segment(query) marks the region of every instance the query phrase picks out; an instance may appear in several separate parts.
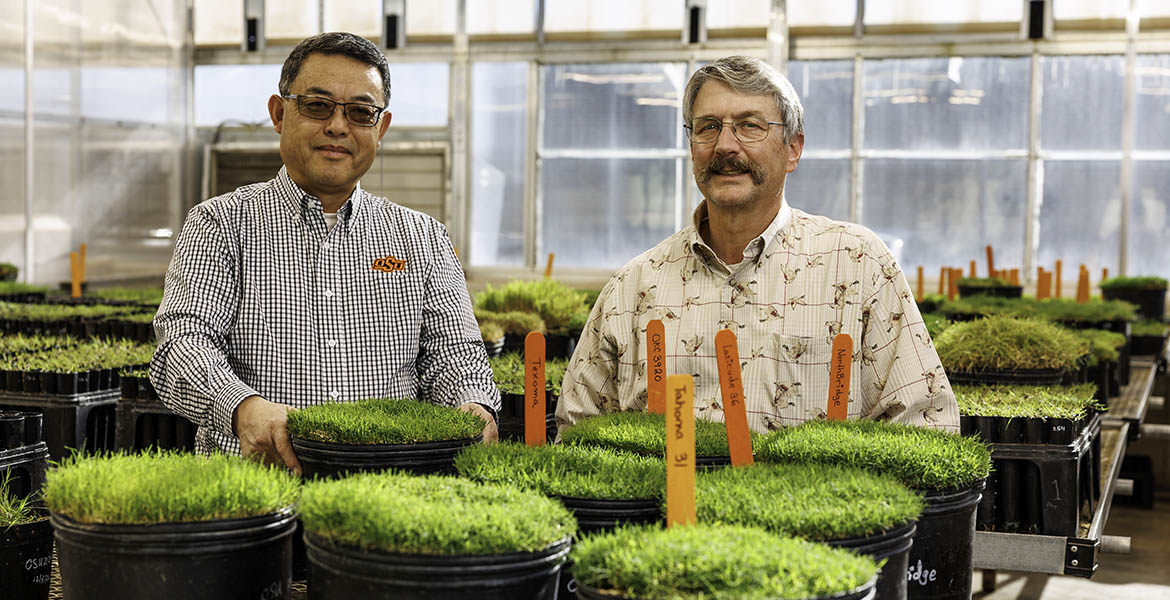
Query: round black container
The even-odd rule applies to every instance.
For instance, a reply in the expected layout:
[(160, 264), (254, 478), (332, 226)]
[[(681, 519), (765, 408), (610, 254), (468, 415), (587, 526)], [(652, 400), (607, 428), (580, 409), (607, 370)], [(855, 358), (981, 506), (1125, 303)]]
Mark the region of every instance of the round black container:
[[(828, 596), (815, 597), (806, 600), (875, 600), (877, 592), (874, 579), (865, 585), (854, 590)], [(649, 600), (607, 593), (583, 584), (579, 584), (575, 592), (577, 600)]]
[(31, 445), (40, 442), (42, 438), (43, 422), (43, 414), (39, 412), (26, 411), (21, 413), (24, 418), (24, 445)]
[(489, 357), (496, 357), (500, 355), (504, 345), (504, 337), (494, 341), (484, 341), (485, 349), (486, 352)]
[(7, 529), (0, 529), (0, 580), (3, 584), (4, 598), (14, 600), (45, 600), (49, 597), (52, 562), (53, 530), (48, 518), (42, 520), (20, 525), (15, 525)]
[(79, 523), (55, 512), (51, 517), (57, 543), (58, 564), (64, 596), (72, 600), (139, 600), (165, 598), (172, 600), (212, 598), (286, 598), (290, 592), (292, 540), (296, 517), (290, 508), (280, 512), (259, 517), (203, 522), (148, 525), (111, 525)]
[(546, 359), (565, 359), (570, 358), (575, 348), (577, 341), (577, 337), (566, 334), (546, 334)]
[(0, 450), (6, 450), (18, 448), (24, 446), (24, 423), (25, 419), (23, 413), (12, 411), (0, 411)]
[(1064, 373), (1064, 369), (1023, 369), (1009, 370), (987, 369), (978, 372), (947, 371), (948, 380), (953, 384), (984, 385), (1006, 384), (1015, 385), (1059, 385)]
[(907, 576), (910, 550), (916, 530), (916, 522), (912, 522), (885, 532), (866, 537), (823, 541), (829, 546), (847, 548), (859, 554), (865, 554), (878, 561), (888, 559), (879, 572), (875, 588), (878, 598), (906, 598), (907, 590)]
[(582, 534), (612, 529), (623, 524), (648, 524), (661, 522), (664, 517), (662, 510), (662, 500), (657, 498), (651, 499), (620, 500), (604, 499), (591, 499), (575, 497), (557, 496), (558, 500), (573, 513)]
[[(498, 432), (500, 441), (514, 441), (523, 442), (525, 439), (525, 426), (523, 416), (518, 417), (506, 416), (500, 415), (498, 423)], [(557, 428), (554, 414), (547, 414), (545, 420), (546, 438), (546, 442), (551, 443), (555, 438), (557, 434)]]
[(397, 469), (417, 474), (440, 473), (454, 473), (453, 458), (466, 446), (480, 442), (481, 436), (458, 440), (409, 444), (379, 445), (357, 445), (328, 443), (292, 438), (292, 446), (302, 466), (304, 478), (337, 478), (346, 473), (377, 472), (389, 469)]
[(1106, 300), (1123, 300), (1137, 305), (1139, 314), (1143, 317), (1160, 321), (1164, 318), (1166, 290), (1134, 289), (1102, 289), (1102, 297)]
[(970, 599), (972, 589), (972, 547), (975, 531), (976, 510), (981, 499), (985, 481), (980, 480), (967, 487), (951, 490), (925, 492), (925, 509), (919, 519), (909, 555), (909, 568), (907, 572), (907, 599)]
[(970, 297), (979, 295), (1009, 298), (1022, 298), (1023, 286), (1000, 286), (996, 287), (984, 286), (969, 286), (959, 285), (957, 290), (960, 297)]
[(309, 563), (309, 590), (313, 600), (350, 600), (360, 598), (364, 600), (417, 600), (456, 599), (479, 600), (550, 599), (556, 598), (556, 586), (562, 565), (571, 545), (567, 537), (538, 552), (475, 556), (439, 556), (375, 552), (333, 544), (307, 531), (305, 541)]

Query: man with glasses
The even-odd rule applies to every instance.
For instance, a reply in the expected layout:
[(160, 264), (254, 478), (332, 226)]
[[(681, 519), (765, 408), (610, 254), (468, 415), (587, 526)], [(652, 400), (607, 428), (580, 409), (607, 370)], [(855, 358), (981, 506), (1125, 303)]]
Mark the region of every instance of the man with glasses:
[(556, 414), (560, 429), (597, 413), (647, 409), (647, 322), (658, 319), (665, 325), (666, 373), (692, 374), (695, 380), (695, 415), (717, 421), (724, 419), (714, 336), (725, 327), (736, 334), (749, 427), (760, 432), (826, 416), (830, 385), (830, 362), (834, 337), (844, 332), (852, 337), (848, 417), (896, 421), (958, 431), (958, 407), (906, 280), (891, 253), (875, 234), (863, 227), (808, 214), (789, 205), (784, 194), (785, 177), (797, 168), (803, 148), (803, 108), (789, 80), (761, 59), (732, 56), (697, 69), (684, 90), (683, 113), (697, 186), (704, 196), (692, 224), (625, 265), (602, 290), (565, 375)]
[(306, 39), (293, 49), (283, 65), (277, 93), (267, 100), (284, 165), (274, 178), (203, 202), (189, 212), (167, 273), (164, 299), (154, 322), (159, 345), (151, 366), (151, 378), (165, 404), (198, 425), (197, 450), (239, 452), (300, 471), (286, 428), (287, 412), (313, 404), (379, 397), (412, 397), (472, 412), (486, 420), (484, 440), (495, 439), (494, 413), (500, 402), (471, 306), (463, 273), (442, 223), (362, 190), (358, 180), (370, 167), (391, 120), (389, 66), (383, 53), (368, 40), (346, 33), (326, 33)]

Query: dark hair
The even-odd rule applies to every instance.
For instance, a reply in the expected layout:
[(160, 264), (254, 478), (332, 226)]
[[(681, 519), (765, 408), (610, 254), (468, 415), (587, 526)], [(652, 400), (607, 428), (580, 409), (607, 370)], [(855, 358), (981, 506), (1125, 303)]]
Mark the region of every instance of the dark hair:
[(299, 73), (304, 61), (310, 54), (341, 55), (357, 60), (376, 68), (381, 76), (385, 104), (388, 106), (391, 93), (391, 83), (388, 62), (383, 52), (374, 44), (365, 38), (344, 32), (327, 32), (307, 38), (299, 43), (290, 53), (282, 67), (278, 88), (282, 95), (289, 95), (291, 85)]

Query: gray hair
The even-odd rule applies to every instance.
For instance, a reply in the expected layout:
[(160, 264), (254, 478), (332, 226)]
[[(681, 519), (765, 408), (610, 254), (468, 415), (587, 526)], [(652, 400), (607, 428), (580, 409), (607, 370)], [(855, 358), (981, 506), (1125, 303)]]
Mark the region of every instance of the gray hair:
[(774, 67), (761, 59), (743, 56), (728, 56), (707, 64), (696, 71), (688, 82), (684, 92), (683, 111), (684, 122), (689, 124), (692, 120), (694, 103), (701, 88), (708, 80), (721, 81), (738, 93), (749, 95), (773, 95), (784, 121), (784, 142), (789, 143), (797, 134), (803, 134), (803, 106), (790, 81)]
[(315, 53), (327, 55), (342, 55), (359, 61), (376, 68), (381, 76), (384, 104), (388, 107), (391, 93), (391, 83), (388, 62), (383, 52), (373, 43), (362, 37), (347, 32), (327, 32), (307, 38), (299, 43), (290, 53), (283, 65), (278, 86), (281, 95), (287, 95), (304, 62), (309, 55)]

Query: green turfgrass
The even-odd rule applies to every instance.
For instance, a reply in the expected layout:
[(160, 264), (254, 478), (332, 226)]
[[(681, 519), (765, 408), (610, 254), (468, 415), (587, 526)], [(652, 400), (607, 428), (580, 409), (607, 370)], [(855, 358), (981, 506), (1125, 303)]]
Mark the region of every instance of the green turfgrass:
[(403, 444), (468, 439), (481, 435), (485, 424), (478, 416), (454, 408), (427, 403), (408, 398), (385, 398), (364, 400), (350, 403), (326, 403), (290, 412), (287, 421), (287, 427), (291, 436), (307, 440), (343, 444), (363, 445), (380, 444)]
[(387, 552), (432, 555), (480, 555), (537, 551), (576, 533), (576, 522), (569, 512), (557, 501), (537, 493), (503, 485), (478, 483), (452, 477), (434, 476), (417, 477), (391, 472), (350, 476), (339, 480), (318, 480), (305, 485), (300, 505), (301, 516), (306, 530), (337, 544)]
[(877, 572), (878, 566), (872, 558), (806, 541), (783, 537), (752, 527), (695, 524), (683, 527), (628, 527), (588, 537), (576, 543), (571, 552), (573, 575), (578, 582), (633, 598), (663, 600), (786, 598), (827, 597), (865, 585)]
[[(584, 444), (608, 447), (653, 456), (663, 456), (665, 452), (666, 436), (666, 423), (664, 415), (645, 412), (626, 411), (604, 414), (585, 419), (564, 430), (561, 435), (562, 442), (569, 444)], [(724, 457), (730, 455), (725, 424), (695, 418), (695, 435), (696, 455), (700, 457)], [(751, 436), (754, 443), (758, 436), (752, 432)]]
[(0, 335), (0, 356), (11, 354), (34, 352), (45, 350), (54, 350), (66, 348), (77, 344), (78, 340), (65, 336), (54, 336), (18, 334), (14, 335)]
[[(488, 359), (493, 372), (494, 381), (502, 394), (524, 394), (524, 359), (522, 353), (510, 352)], [(546, 360), (545, 366), (546, 389), (555, 397), (559, 397), (564, 375), (568, 362), (568, 358)]]
[(866, 420), (830, 421), (818, 420), (775, 431), (761, 439), (756, 456), (764, 461), (854, 466), (893, 476), (905, 485), (916, 490), (944, 490), (968, 485), (987, 476), (991, 467), (990, 451), (986, 445), (976, 439), (928, 428)]
[(1051, 323), (1033, 319), (994, 316), (955, 324), (943, 331), (935, 341), (936, 350), (945, 369), (969, 372), (976, 372), (989, 369), (1070, 369), (1076, 365), (1077, 359), (1088, 352), (1088, 343), (1069, 330)]
[(1099, 287), (1103, 290), (1124, 289), (1147, 290), (1166, 290), (1168, 286), (1168, 282), (1165, 278), (1154, 276), (1139, 276), (1131, 277), (1119, 276), (1110, 278), (1100, 282)]
[(489, 283), (483, 291), (474, 296), (474, 305), (476, 309), (499, 313), (512, 312), (527, 312), (539, 315), (551, 333), (562, 333), (567, 331), (571, 320), (579, 313), (589, 313), (586, 304), (586, 293), (570, 287), (553, 279), (542, 279), (529, 281), (513, 280), (500, 287), (494, 287)]
[(1076, 420), (1086, 416), (1092, 410), (1105, 408), (1094, 400), (1095, 387), (1092, 383), (1072, 386), (1013, 386), (1007, 385), (985, 386), (955, 386), (954, 390), (961, 414), (971, 416), (989, 416), (1015, 418), (1056, 418)]
[(460, 475), (472, 480), (505, 484), (536, 491), (547, 495), (602, 499), (646, 499), (663, 497), (665, 486), (665, 466), (661, 459), (604, 448), (558, 444), (530, 448), (522, 444), (502, 442), (497, 444), (468, 446), (455, 458), (455, 465)]
[(154, 451), (140, 454), (76, 455), (63, 459), (56, 468), (48, 473), (43, 497), (50, 510), (80, 522), (110, 524), (152, 524), (172, 522), (195, 522), (260, 516), (288, 508), (297, 501), (299, 481), (287, 471), (228, 455), (216, 454), (207, 457), (168, 451)]
[(761, 463), (751, 467), (721, 469), (697, 474), (696, 487), (696, 511), (699, 522), (761, 527), (771, 532), (818, 541), (836, 540), (869, 536), (904, 525), (916, 519), (923, 511), (923, 499), (892, 477), (853, 468), (820, 464), (773, 464)]
[(1144, 319), (1134, 323), (1131, 327), (1131, 334), (1135, 336), (1165, 336), (1167, 328), (1166, 323), (1151, 319)]
[(942, 332), (953, 324), (952, 322), (943, 315), (938, 313), (924, 313), (922, 316), (925, 326), (932, 340), (936, 340)]
[(1010, 282), (1001, 278), (975, 278), (968, 277), (960, 279), (956, 284), (961, 287), (982, 288), (997, 288), (1010, 287), (1013, 285)]
[(11, 482), (13, 471), (9, 469), (0, 478), (0, 532), (13, 526), (20, 525), (43, 519), (43, 517), (35, 509), (31, 498), (27, 496), (17, 496), (11, 493)]
[(1090, 356), (1089, 366), (1097, 365), (1101, 361), (1118, 361), (1120, 356), (1119, 349), (1125, 345), (1126, 339), (1124, 334), (1111, 331), (1095, 329), (1081, 329), (1074, 332), (1089, 344)]
[(109, 368), (119, 368), (143, 365), (150, 363), (156, 348), (156, 343), (142, 343), (118, 339), (90, 339), (65, 348), (9, 355), (0, 358), (0, 369), (32, 371), (37, 370), (54, 373), (72, 373)]
[(498, 312), (476, 307), (474, 311), (475, 318), (482, 325), (492, 323), (497, 325), (507, 334), (515, 336), (524, 336), (531, 332), (546, 333), (547, 326), (539, 314), (529, 312), (515, 311)]

